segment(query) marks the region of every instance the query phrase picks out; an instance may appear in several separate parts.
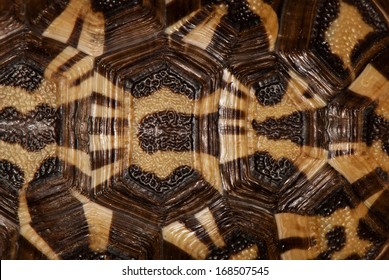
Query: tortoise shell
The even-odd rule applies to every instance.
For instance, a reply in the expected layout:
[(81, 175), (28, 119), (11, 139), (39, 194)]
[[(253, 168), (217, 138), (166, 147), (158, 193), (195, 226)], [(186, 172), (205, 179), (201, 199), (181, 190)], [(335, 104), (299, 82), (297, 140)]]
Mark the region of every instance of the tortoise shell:
[(32, 0), (22, 1), (0, 0), (0, 257), (6, 259), (389, 259), (389, 2), (385, 0), (190, 0)]

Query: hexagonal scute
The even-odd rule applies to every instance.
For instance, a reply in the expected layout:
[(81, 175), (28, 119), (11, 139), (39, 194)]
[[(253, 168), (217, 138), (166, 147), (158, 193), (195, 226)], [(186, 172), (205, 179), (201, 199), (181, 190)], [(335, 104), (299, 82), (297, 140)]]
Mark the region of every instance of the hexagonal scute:
[(333, 0), (329, 1), (287, 0), (86, 0), (22, 1), (0, 0), (0, 202), (0, 258), (5, 259), (389, 259), (389, 253), (389, 95), (389, 6), (386, 0)]

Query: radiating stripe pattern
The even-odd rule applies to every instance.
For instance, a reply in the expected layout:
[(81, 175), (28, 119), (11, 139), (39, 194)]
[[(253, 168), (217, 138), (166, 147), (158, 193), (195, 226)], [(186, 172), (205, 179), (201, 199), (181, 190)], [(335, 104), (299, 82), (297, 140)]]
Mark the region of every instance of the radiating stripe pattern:
[(389, 259), (389, 112), (389, 22), (389, 7), (382, 0), (278, 1), (254, 0), (231, 1), (195, 0), (144, 1), (126, 0), (58, 0), (53, 2), (37, 1), (35, 11), (24, 13), (32, 2), (11, 4), (15, 19), (24, 18), (25, 28), (15, 25), (15, 31), (0, 31), (0, 220), (0, 258), (5, 259), (377, 259)]

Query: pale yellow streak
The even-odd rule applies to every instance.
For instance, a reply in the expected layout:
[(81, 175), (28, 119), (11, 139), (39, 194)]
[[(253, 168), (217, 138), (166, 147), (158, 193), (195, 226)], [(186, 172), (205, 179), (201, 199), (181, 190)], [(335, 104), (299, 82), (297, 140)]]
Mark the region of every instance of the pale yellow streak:
[(142, 170), (146, 172), (152, 172), (156, 174), (159, 178), (165, 178), (171, 174), (175, 169), (183, 165), (193, 167), (194, 156), (194, 152), (185, 152), (163, 151), (158, 151), (153, 154), (149, 154), (143, 151), (140, 147), (136, 138), (136, 142), (132, 147), (132, 151), (130, 157), (130, 164), (138, 165), (141, 166)]
[(213, 113), (218, 112), (219, 108), (219, 102), (221, 94), (221, 90), (217, 90), (217, 91), (211, 94), (205, 96), (200, 99), (199, 101), (195, 102), (194, 107), (194, 112), (192, 112), (196, 115), (205, 115)]
[(49, 259), (54, 260), (59, 259), (59, 257), (52, 249), (42, 237), (34, 230), (30, 224), (31, 222), (31, 218), (27, 204), (26, 191), (28, 184), (25, 184), (22, 189), (19, 193), (19, 206), (18, 213), (20, 228), (20, 234)]
[(382, 190), (374, 194), (368, 198), (364, 201), (364, 203), (370, 210), (370, 208), (376, 201), (381, 195), (384, 191), (385, 190)]
[(89, 7), (84, 19), (83, 27), (80, 35), (79, 42), (77, 48), (86, 53), (95, 57), (100, 55), (104, 53), (105, 31), (105, 22), (103, 13), (99, 12), (95, 12)]
[(80, 201), (83, 205), (83, 209), (87, 220), (89, 232), (90, 233), (89, 237), (90, 241), (89, 247), (93, 250), (98, 252), (105, 251), (107, 248), (109, 243), (109, 239), (112, 220), (113, 215), (113, 211), (103, 206), (91, 201), (86, 197), (79, 193), (73, 190), (72, 195)]
[(118, 108), (114, 108), (103, 106), (96, 104), (92, 104), (91, 107), (91, 114), (93, 117), (97, 117), (116, 118), (122, 118), (125, 116), (123, 110), (124, 109), (120, 107)]
[(91, 176), (91, 163), (89, 154), (80, 150), (64, 147), (58, 147), (58, 157), (62, 160), (76, 167), (80, 170), (85, 174), (89, 176)]
[(73, 57), (77, 55), (79, 52), (78, 50), (72, 47), (68, 46), (58, 55), (52, 60), (46, 68), (44, 73), (44, 77), (47, 79), (53, 79), (52, 75), (57, 72), (60, 66), (64, 64)]
[(258, 246), (255, 244), (235, 254), (231, 255), (229, 259), (232, 260), (253, 260), (258, 258)]
[(123, 89), (117, 86), (109, 80), (109, 79), (97, 72), (94, 73), (93, 91), (95, 91), (105, 96), (113, 99), (120, 100), (123, 98)]
[(276, 225), (277, 223), (278, 235), (280, 239), (295, 237), (300, 237), (304, 238), (307, 237), (309, 238), (314, 236), (314, 232), (311, 232), (310, 229), (313, 219), (313, 218), (308, 216), (304, 216), (292, 213), (279, 213), (275, 215)]
[(115, 162), (104, 166), (91, 172), (92, 180), (92, 188), (95, 188), (109, 179), (113, 176), (118, 174), (121, 170), (122, 164), (123, 164), (123, 160), (119, 160)]
[(279, 27), (278, 22), (278, 18), (276, 13), (270, 5), (263, 2), (264, 1), (258, 0), (249, 0), (247, 1), (249, 4), (250, 8), (253, 12), (259, 16), (267, 32), (269, 40), (270, 46), (270, 50), (274, 50), (274, 46), (278, 35), (278, 31)]
[(58, 105), (70, 103), (85, 98), (90, 97), (92, 93), (92, 87), (93, 77), (91, 77), (81, 82), (81, 84), (77, 86), (70, 86), (71, 82), (66, 80), (59, 80), (58, 86), (59, 88), (59, 96)]
[(74, 81), (80, 77), (84, 74), (88, 73), (89, 71), (93, 70), (94, 60), (91, 56), (86, 56), (80, 60), (75, 64), (66, 70), (62, 75), (64, 77), (68, 80), (70, 81)]
[(247, 135), (221, 135), (219, 136), (220, 146), (220, 163), (223, 164), (237, 159), (246, 157), (248, 156), (247, 141)]
[(124, 142), (120, 136), (114, 135), (91, 135), (89, 136), (90, 146), (90, 151), (93, 152), (93, 151), (106, 150), (114, 149), (125, 148), (126, 146)]
[(205, 259), (209, 252), (207, 246), (198, 239), (193, 231), (191, 231), (185, 227), (182, 223), (176, 221), (162, 228), (162, 233), (164, 240), (168, 241), (187, 253), (196, 259)]
[(264, 136), (257, 136), (255, 131), (249, 127), (249, 131), (248, 135), (249, 141), (249, 154), (253, 154), (258, 151), (264, 151), (270, 154), (274, 159), (287, 158), (293, 161), (297, 159), (302, 153), (302, 148), (296, 144), (289, 140), (271, 140)]
[(172, 110), (181, 113), (192, 114), (194, 110), (194, 101), (183, 95), (174, 93), (168, 88), (163, 88), (144, 98), (133, 99), (134, 112), (133, 112), (135, 120), (138, 122), (145, 116), (151, 113), (161, 111)]
[(215, 244), (220, 248), (224, 247), (226, 245), (224, 241), (222, 236), (220, 235), (218, 227), (214, 218), (209, 208), (208, 207), (195, 214), (195, 217), (203, 227), (206, 231), (214, 243)]
[(165, 33), (166, 31), (166, 34), (170, 35), (175, 32), (179, 30), (181, 27), (182, 26), (189, 22), (198, 11), (194, 11), (187, 16), (178, 21), (166, 28)]
[(219, 159), (211, 155), (204, 153), (196, 153), (195, 155), (194, 168), (199, 171), (207, 182), (209, 183), (217, 190), (221, 193), (223, 192), (223, 189), (220, 170), (219, 165)]
[(347, 67), (351, 67), (351, 58), (350, 60), (351, 53), (354, 47), (359, 41), (364, 39), (368, 33), (369, 33), (375, 30), (364, 21), (361, 15), (356, 7), (352, 5), (347, 4), (342, 1), (340, 3), (340, 11), (338, 17), (330, 25), (328, 29), (325, 33), (326, 40), (329, 44), (331, 51), (342, 59), (345, 66)]
[(46, 104), (54, 108), (56, 107), (57, 97), (57, 89), (56, 84), (45, 79), (43, 79), (40, 86), (32, 94), (22, 88), (9, 86), (0, 86), (0, 110), (7, 107), (14, 107), (21, 113), (25, 114), (33, 110), (40, 104)]
[(227, 8), (224, 4), (216, 6), (213, 12), (206, 18), (204, 22), (201, 23), (196, 27), (188, 34), (183, 38), (183, 41), (189, 44), (197, 46), (203, 49), (206, 49), (212, 40), (216, 29), (220, 22), (222, 17), (227, 13)]
[[(303, 172), (307, 178), (307, 180), (309, 180), (327, 164), (327, 159), (325, 155), (327, 151), (323, 150), (323, 158), (319, 159), (319, 158), (312, 157), (304, 153), (299, 157), (298, 157), (294, 163), (297, 167), (299, 171)], [(303, 151), (306, 148), (304, 147)]]
[[(219, 134), (220, 148), (220, 163), (224, 163), (232, 161), (247, 156), (249, 152), (247, 144), (249, 140), (248, 139), (247, 134)], [(223, 88), (221, 92), (219, 104), (220, 107), (235, 109), (246, 111), (247, 106), (248, 106), (246, 98), (241, 98), (230, 92), (227, 88)], [(223, 78), (226, 82), (231, 84), (231, 90), (236, 90), (238, 89), (247, 94), (250, 91), (236, 79), (228, 70), (224, 70)], [(246, 122), (242, 126), (241, 120), (229, 120), (228, 123), (241, 126), (242, 128), (246, 128)], [(227, 124), (226, 120), (220, 119), (219, 122), (219, 127)]]

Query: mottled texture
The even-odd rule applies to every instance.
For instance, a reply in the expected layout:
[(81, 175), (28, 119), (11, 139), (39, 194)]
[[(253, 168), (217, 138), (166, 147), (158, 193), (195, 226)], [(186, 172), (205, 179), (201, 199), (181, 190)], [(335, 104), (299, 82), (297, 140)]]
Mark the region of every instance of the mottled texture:
[(389, 5), (383, 0), (120, 0), (38, 0), (18, 1), (0, 0), (0, 246), (0, 259), (170, 259), (389, 259), (389, 253), (389, 94)]

